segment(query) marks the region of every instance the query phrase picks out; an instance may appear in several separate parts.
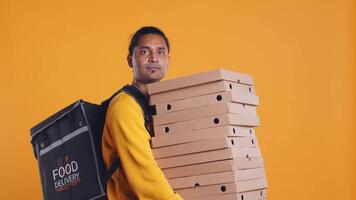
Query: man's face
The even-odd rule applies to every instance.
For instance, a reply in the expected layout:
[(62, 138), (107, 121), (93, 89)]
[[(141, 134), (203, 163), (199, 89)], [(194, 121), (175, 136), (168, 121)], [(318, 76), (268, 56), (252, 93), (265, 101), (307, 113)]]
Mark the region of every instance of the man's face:
[(128, 61), (129, 65), (133, 68), (134, 72), (134, 79), (139, 81), (145, 84), (160, 81), (164, 76), (168, 67), (169, 61), (169, 54), (166, 42), (165, 42), (164, 38), (157, 34), (146, 34), (139, 39), (138, 44), (134, 49), (132, 57), (128, 55)]

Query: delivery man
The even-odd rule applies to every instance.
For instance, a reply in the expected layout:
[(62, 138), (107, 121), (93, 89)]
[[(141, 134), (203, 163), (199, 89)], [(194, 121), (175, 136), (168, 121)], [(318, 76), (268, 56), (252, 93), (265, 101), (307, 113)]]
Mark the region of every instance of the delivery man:
[[(121, 164), (119, 169), (112, 175), (107, 184), (108, 200), (179, 200), (183, 199), (178, 194), (174, 192), (161, 170), (154, 159), (150, 145), (150, 134), (146, 127), (143, 112), (140, 106), (133, 97), (124, 92), (121, 92), (111, 100), (107, 113), (102, 142), (103, 156), (106, 166), (111, 166), (116, 156), (120, 156)], [(133, 36), (130, 43), (127, 59), (128, 64), (133, 72), (133, 84), (142, 94), (148, 104), (148, 98), (147, 84), (160, 81), (166, 73), (170, 59), (169, 52), (169, 41), (163, 32), (159, 29), (155, 27), (142, 27)]]

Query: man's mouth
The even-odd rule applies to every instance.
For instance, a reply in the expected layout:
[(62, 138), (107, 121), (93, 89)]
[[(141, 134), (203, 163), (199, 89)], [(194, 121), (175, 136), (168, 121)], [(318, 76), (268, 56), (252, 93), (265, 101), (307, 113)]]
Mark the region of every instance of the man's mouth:
[(147, 67), (146, 67), (149, 71), (153, 71), (160, 70), (160, 67), (154, 66), (149, 66)]

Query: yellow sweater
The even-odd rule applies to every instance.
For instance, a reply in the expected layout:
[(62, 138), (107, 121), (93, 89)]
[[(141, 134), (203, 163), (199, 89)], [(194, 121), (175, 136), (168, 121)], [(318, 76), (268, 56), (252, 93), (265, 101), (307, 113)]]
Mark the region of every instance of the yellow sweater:
[(121, 161), (121, 168), (115, 172), (107, 183), (107, 192), (109, 200), (182, 200), (181, 196), (173, 191), (167, 180), (161, 170), (158, 166), (153, 156), (150, 145), (150, 136), (144, 125), (144, 121), (143, 112), (140, 106), (133, 97), (124, 92), (122, 92), (112, 99), (108, 108), (103, 135), (102, 144), (103, 156), (106, 166), (111, 166), (117, 153)]

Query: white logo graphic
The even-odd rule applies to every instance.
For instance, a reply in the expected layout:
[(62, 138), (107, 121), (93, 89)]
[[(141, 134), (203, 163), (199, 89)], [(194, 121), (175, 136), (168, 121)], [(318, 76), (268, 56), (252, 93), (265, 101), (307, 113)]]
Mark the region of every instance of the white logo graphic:
[(55, 189), (60, 192), (66, 190), (79, 183), (80, 182), (79, 171), (79, 166), (77, 162), (73, 160), (74, 161), (69, 161), (68, 156), (65, 156), (63, 163), (61, 159), (58, 160), (58, 165), (59, 167), (53, 170), (52, 171), (53, 178)]

